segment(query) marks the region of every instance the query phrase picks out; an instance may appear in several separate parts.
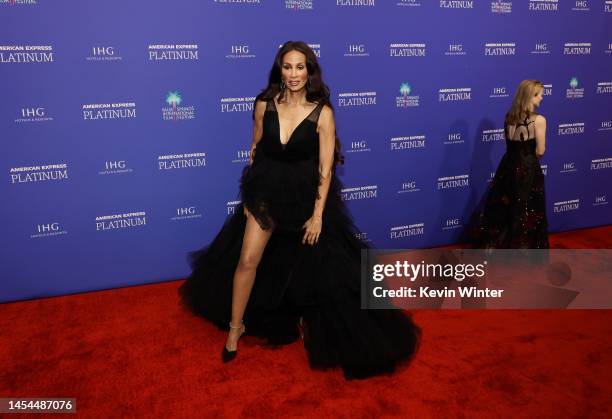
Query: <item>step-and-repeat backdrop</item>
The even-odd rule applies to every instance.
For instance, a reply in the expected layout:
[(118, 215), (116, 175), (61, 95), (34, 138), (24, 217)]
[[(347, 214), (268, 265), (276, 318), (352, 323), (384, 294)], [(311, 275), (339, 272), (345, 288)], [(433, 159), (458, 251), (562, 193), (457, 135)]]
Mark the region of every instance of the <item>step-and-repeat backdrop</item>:
[(315, 50), (329, 84), (346, 165), (337, 170), (345, 186), (342, 194), (362, 232), (361, 238), (380, 248), (428, 247), (456, 242), (485, 190), (504, 150), (503, 118), (519, 82), (525, 78), (540, 79), (546, 87), (540, 111), (548, 120), (547, 151), (540, 163), (546, 175), (547, 211), (552, 232), (611, 223), (612, 163), (612, 1), (592, 0), (443, 1), (435, 0), (216, 0), (134, 1), (0, 0), (0, 51), (1, 213), (1, 302), (183, 278), (189, 273), (186, 254), (209, 243), (238, 202), (238, 178), (247, 161), (252, 132), (253, 98), (264, 88), (277, 48), (287, 40), (303, 40)]

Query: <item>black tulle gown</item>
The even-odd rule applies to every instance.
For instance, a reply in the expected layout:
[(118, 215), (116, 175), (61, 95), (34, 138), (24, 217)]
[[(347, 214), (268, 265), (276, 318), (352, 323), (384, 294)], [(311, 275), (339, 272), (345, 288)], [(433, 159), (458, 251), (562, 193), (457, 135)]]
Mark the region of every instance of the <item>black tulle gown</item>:
[(201, 250), (190, 253), (191, 275), (179, 289), (182, 301), (197, 314), (206, 318), (223, 330), (227, 330), (231, 315), (232, 286), (234, 273), (238, 262), (246, 223), (243, 205), (250, 211), (262, 228), (275, 228), (257, 269), (255, 281), (243, 318), (247, 334), (263, 337), (272, 345), (286, 344), (300, 339), (299, 322), (303, 318), (303, 341), (311, 368), (342, 367), (347, 378), (363, 378), (378, 374), (392, 372), (398, 364), (411, 358), (417, 349), (421, 332), (407, 313), (399, 310), (361, 310), (360, 305), (360, 251), (367, 246), (355, 236), (358, 232), (340, 196), (341, 182), (333, 173), (323, 216), (322, 232), (316, 245), (301, 244), (303, 234), (302, 225), (312, 216), (319, 183), (319, 140), (316, 128), (322, 105), (318, 105), (296, 128), (285, 145), (280, 143), (279, 124), (275, 101), (270, 100), (263, 117), (263, 136), (256, 147), (252, 164), (245, 167), (240, 182), (241, 203), (210, 244)]
[[(480, 210), (476, 212), (477, 218), (472, 224), (472, 242), (478, 248), (521, 249), (549, 249), (544, 183), (544, 175), (537, 157), (534, 122), (527, 119), (522, 123), (505, 127), (506, 143), (506, 152), (500, 162)], [(511, 127), (514, 127), (513, 133), (509, 132)]]

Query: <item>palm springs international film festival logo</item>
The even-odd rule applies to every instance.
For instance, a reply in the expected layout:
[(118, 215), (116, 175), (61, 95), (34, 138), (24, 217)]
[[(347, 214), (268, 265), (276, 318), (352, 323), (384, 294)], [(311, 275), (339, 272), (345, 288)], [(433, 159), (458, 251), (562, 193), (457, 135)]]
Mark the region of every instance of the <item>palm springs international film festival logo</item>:
[(170, 120), (174, 122), (178, 120), (186, 120), (195, 119), (195, 106), (179, 106), (182, 102), (181, 94), (177, 91), (170, 91), (166, 96), (165, 102), (170, 106), (166, 107), (162, 107), (162, 115), (165, 122)]
[(0, 45), (0, 63), (47, 63), (54, 62), (54, 58), (53, 47), (50, 45)]
[(136, 104), (133, 102), (125, 102), (121, 103), (113, 103), (91, 104), (86, 104), (82, 105), (83, 119), (86, 120), (122, 119), (127, 119), (136, 118)]
[(507, 14), (512, 12), (512, 1), (495, 0), (491, 2), (491, 12), (495, 14)]
[(312, 10), (313, 8), (313, 1), (311, 0), (285, 0), (285, 8), (288, 9), (297, 11), (304, 10)]
[(604, 6), (604, 12), (607, 13), (612, 13), (612, 0), (606, 0)]
[(400, 86), (399, 91), (401, 95), (396, 97), (396, 105), (398, 108), (419, 107), (419, 95), (409, 95), (412, 91), (412, 87), (409, 83), (403, 82)]
[(577, 78), (576, 77), (572, 77), (569, 83), (570, 87), (570, 88), (566, 90), (566, 98), (571, 99), (579, 99), (584, 97), (584, 88), (579, 88), (579, 83)]
[(150, 61), (162, 61), (167, 60), (171, 61), (175, 60), (186, 61), (198, 60), (198, 44), (152, 44), (148, 46), (148, 57)]

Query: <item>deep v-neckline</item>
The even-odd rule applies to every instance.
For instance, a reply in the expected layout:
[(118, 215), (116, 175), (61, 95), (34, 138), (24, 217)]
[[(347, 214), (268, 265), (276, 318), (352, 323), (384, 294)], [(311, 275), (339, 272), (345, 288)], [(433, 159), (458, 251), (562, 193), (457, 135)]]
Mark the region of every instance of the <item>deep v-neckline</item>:
[(293, 130), (289, 136), (286, 143), (281, 142), (281, 137), (280, 118), (276, 101), (273, 97), (274, 105), (277, 117), (276, 119), (278, 131), (278, 141), (281, 147), (285, 148), (289, 144), (293, 137), (293, 136), (298, 129), (314, 112), (318, 108), (319, 104), (317, 104), (314, 108)]

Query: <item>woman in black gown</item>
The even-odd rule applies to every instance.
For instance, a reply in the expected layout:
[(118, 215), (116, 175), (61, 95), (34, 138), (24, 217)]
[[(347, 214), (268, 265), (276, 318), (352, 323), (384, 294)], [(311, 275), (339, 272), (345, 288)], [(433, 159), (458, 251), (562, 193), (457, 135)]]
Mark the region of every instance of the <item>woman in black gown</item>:
[(225, 363), (236, 357), (238, 338), (248, 330), (248, 334), (263, 337), (272, 345), (287, 344), (302, 337), (311, 368), (342, 367), (346, 378), (362, 378), (393, 371), (398, 363), (412, 359), (420, 340), (420, 330), (408, 314), (398, 310), (362, 310), (360, 298), (360, 252), (367, 246), (356, 237), (359, 232), (340, 197), (341, 184), (333, 169), (341, 160), (328, 88), (324, 83), (315, 54), (305, 43), (288, 41), (279, 49), (270, 72), (268, 86), (256, 97), (254, 109), (254, 132), (250, 164), (245, 167), (240, 182), (241, 203), (209, 245), (190, 254), (191, 275), (180, 288), (180, 295), (189, 308), (229, 333), (222, 354)]
[(485, 199), (483, 209), (477, 212), (478, 216), (473, 234), (474, 243), (478, 248), (489, 249), (493, 248), (512, 249), (522, 248), (527, 249), (549, 249), (548, 230), (545, 202), (544, 177), (539, 161), (545, 150), (546, 122), (545, 117), (534, 112), (541, 102), (544, 88), (541, 82), (536, 80), (522, 80), (515, 95), (512, 106), (505, 118), (506, 152), (500, 162)]

